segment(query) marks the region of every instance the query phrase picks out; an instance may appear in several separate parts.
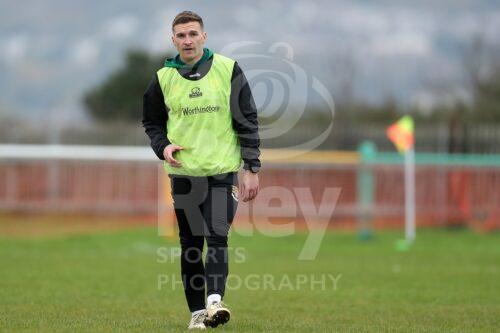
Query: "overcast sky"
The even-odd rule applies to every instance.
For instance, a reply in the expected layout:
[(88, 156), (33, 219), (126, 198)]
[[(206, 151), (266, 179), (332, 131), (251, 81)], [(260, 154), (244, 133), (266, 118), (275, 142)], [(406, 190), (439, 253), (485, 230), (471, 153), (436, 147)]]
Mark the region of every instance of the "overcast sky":
[[(0, 71), (0, 112), (35, 117), (44, 117), (48, 112), (53, 115), (63, 112), (69, 120), (82, 113), (79, 101), (83, 92), (100, 81), (122, 63), (124, 50), (133, 47), (143, 48), (155, 53), (165, 54), (173, 51), (170, 39), (170, 25), (175, 14), (182, 10), (191, 9), (202, 15), (209, 35), (207, 46), (217, 51), (231, 51), (244, 68), (255, 69), (258, 65), (258, 56), (283, 58), (304, 70), (309, 78), (316, 78), (328, 88), (335, 99), (343, 99), (341, 88), (347, 80), (351, 83), (354, 98), (377, 103), (392, 95), (402, 104), (419, 103), (423, 106), (451, 98), (468, 98), (463, 67), (463, 56), (475, 35), (480, 35), (491, 48), (498, 47), (500, 31), (500, 4), (496, 1), (447, 0), (436, 3), (429, 1), (257, 1), (253, 2), (203, 1), (151, 1), (113, 0), (103, 1), (91, 0), (13, 1), (1, 0), (0, 5)], [(269, 50), (277, 43), (283, 46), (280, 54)], [(261, 92), (256, 94), (257, 99), (265, 98)], [(263, 64), (262, 68), (269, 68), (270, 64)]]

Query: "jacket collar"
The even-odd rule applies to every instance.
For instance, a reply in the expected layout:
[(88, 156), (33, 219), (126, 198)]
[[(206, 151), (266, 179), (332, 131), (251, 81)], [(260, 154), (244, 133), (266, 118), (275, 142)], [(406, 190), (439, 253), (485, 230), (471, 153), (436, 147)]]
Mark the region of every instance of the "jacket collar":
[(164, 66), (164, 67), (179, 68), (197, 68), (198, 66), (212, 57), (214, 53), (209, 49), (204, 47), (203, 52), (204, 50), (202, 58), (195, 64), (193, 65), (188, 65), (184, 63), (181, 59), (179, 54), (177, 54), (174, 58), (170, 58), (165, 61)]

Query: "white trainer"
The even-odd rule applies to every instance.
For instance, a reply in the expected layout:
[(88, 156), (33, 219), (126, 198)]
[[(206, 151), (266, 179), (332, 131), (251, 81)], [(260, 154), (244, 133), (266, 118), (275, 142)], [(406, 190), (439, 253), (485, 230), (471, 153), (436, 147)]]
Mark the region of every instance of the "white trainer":
[(205, 321), (205, 325), (212, 327), (217, 327), (218, 325), (222, 325), (226, 323), (230, 320), (231, 313), (223, 302), (215, 302), (208, 305), (207, 308), (207, 315)]
[(205, 322), (207, 317), (207, 311), (203, 311), (192, 316), (188, 328), (188, 330), (193, 330), (198, 329), (205, 330), (206, 328)]

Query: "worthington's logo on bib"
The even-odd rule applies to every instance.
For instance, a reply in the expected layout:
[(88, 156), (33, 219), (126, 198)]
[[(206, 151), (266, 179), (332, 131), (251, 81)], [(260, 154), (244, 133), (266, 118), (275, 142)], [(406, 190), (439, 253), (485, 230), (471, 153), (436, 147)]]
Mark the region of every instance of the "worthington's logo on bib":
[(203, 95), (199, 87), (194, 87), (193, 89), (192, 87), (191, 93), (189, 95), (190, 99), (191, 98), (201, 97)]
[(191, 108), (187, 107), (181, 108), (182, 113), (186, 116), (190, 115), (194, 115), (202, 113), (208, 113), (217, 112), (221, 109), (220, 108), (219, 106), (207, 106), (205, 107), (197, 107)]

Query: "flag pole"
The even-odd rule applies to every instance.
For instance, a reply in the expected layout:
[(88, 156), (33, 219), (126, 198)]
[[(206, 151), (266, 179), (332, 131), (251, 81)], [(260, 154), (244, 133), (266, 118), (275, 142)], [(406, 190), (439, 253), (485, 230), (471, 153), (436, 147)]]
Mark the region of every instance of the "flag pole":
[(406, 115), (390, 126), (387, 130), (387, 136), (395, 145), (398, 150), (404, 157), (404, 182), (405, 204), (405, 239), (398, 241), (397, 249), (403, 251), (407, 250), (409, 245), (415, 241), (416, 235), (416, 201), (415, 170), (415, 160), (414, 137), (414, 123), (412, 117), (408, 115)]
[(416, 191), (415, 184), (415, 154), (414, 147), (412, 146), (404, 153), (405, 159), (405, 172), (404, 170), (405, 178), (405, 237), (407, 242), (411, 243), (415, 240), (416, 236), (415, 217), (416, 212), (415, 191)]

